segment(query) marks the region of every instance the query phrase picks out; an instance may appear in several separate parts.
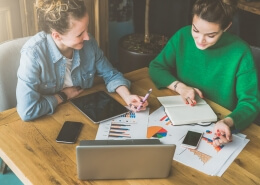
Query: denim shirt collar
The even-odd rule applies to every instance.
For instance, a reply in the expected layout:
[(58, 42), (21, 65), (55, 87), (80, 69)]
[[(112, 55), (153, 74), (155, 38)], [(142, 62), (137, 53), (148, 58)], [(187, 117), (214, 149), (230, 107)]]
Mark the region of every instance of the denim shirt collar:
[(77, 67), (80, 65), (80, 57), (79, 50), (75, 50), (74, 48), (73, 60), (72, 67), (72, 71)]
[(52, 59), (53, 63), (55, 63), (60, 60), (63, 56), (60, 52), (53, 39), (50, 34), (47, 34), (47, 41), (49, 49)]
[[(55, 63), (60, 60), (63, 56), (60, 52), (53, 39), (50, 34), (47, 34), (47, 38), (49, 50), (52, 58), (53, 63)], [(77, 67), (79, 66), (80, 62), (80, 57), (79, 50), (74, 50), (73, 55), (73, 59), (72, 70)]]

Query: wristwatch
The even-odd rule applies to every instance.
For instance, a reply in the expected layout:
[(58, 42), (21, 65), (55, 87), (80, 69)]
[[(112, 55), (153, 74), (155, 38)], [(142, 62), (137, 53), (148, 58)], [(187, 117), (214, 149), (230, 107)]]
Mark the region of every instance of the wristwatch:
[(61, 98), (62, 102), (63, 103), (67, 101), (67, 96), (64, 92), (60, 91), (56, 94)]

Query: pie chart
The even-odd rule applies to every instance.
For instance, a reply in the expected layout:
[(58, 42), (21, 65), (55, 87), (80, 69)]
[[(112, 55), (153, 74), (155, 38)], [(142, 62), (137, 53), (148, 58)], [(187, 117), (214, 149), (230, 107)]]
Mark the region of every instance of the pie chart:
[(150, 126), (149, 128), (148, 126), (147, 134), (147, 138), (152, 138), (150, 137), (159, 138), (166, 137), (167, 133), (167, 129), (166, 131), (163, 127), (157, 126)]

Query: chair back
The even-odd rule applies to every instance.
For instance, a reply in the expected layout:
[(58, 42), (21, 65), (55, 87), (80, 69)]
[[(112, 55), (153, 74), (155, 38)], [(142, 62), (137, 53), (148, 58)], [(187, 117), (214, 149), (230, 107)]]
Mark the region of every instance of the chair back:
[[(258, 73), (258, 87), (260, 90), (260, 47), (251, 46), (251, 48), (253, 56), (256, 66)], [(260, 125), (260, 112), (259, 114), (255, 121), (256, 124)]]
[(23, 37), (25, 38), (20, 38), (0, 43), (0, 112), (4, 111), (4, 110), (16, 107), (17, 102), (16, 99), (16, 95), (17, 75), (17, 71), (19, 66), (20, 60), (20, 55), (21, 57), (20, 51), (22, 47), (25, 43), (30, 37)]

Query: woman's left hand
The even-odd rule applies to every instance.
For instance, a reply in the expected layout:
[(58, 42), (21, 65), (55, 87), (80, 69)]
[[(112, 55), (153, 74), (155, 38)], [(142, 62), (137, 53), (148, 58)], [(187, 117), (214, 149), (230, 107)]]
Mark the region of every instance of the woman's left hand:
[(232, 141), (232, 136), (229, 125), (228, 125), (226, 120), (224, 119), (225, 120), (221, 120), (217, 122), (213, 130), (213, 131), (215, 135), (215, 137), (213, 139), (213, 146), (219, 146), (223, 145)]

